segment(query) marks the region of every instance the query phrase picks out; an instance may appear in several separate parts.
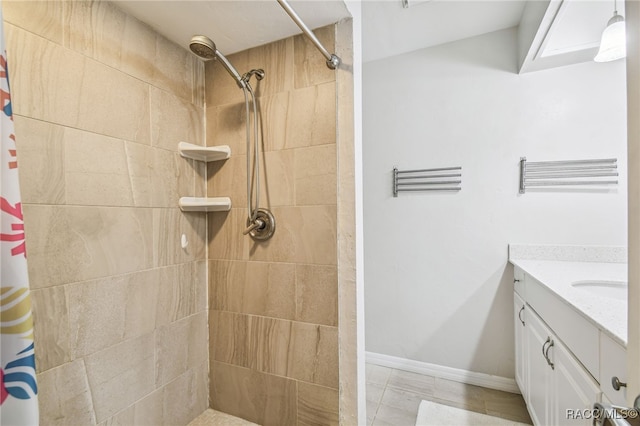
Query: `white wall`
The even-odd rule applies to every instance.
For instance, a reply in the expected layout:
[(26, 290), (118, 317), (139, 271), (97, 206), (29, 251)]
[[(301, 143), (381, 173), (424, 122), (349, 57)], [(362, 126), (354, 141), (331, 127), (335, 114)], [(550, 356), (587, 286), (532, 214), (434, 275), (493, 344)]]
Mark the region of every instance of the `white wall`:
[[(521, 75), (516, 74), (517, 52), (516, 30), (510, 29), (366, 64), (363, 71), (364, 145), (365, 269), (366, 347), (368, 351), (504, 377), (513, 378), (512, 269), (507, 262), (507, 243), (626, 245), (626, 133), (625, 62), (603, 64), (587, 63)], [(618, 189), (601, 192), (530, 192), (518, 195), (519, 158), (525, 156), (532, 161), (618, 157), (621, 175)], [(402, 169), (453, 166), (463, 166), (463, 189), (458, 193), (401, 193), (398, 198), (392, 198), (392, 166)]]

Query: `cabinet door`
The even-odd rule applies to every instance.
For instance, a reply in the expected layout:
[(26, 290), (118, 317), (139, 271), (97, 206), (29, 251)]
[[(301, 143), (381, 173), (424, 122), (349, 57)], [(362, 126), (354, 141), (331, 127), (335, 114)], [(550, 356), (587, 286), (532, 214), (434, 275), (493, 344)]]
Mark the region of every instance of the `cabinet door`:
[(605, 333), (601, 332), (600, 341), (600, 359), (601, 363), (600, 370), (600, 379), (601, 389), (611, 402), (619, 406), (627, 406), (627, 387), (621, 387), (616, 391), (612, 384), (613, 377), (617, 377), (621, 382), (627, 383), (628, 379), (626, 365), (626, 349), (613, 340)]
[(526, 378), (526, 365), (525, 361), (526, 347), (526, 332), (525, 328), (526, 324), (526, 315), (525, 302), (521, 299), (515, 291), (514, 293), (514, 320), (515, 342), (515, 380), (521, 391), (526, 398), (525, 380)]
[(576, 419), (576, 413), (592, 408), (594, 403), (599, 400), (600, 392), (599, 386), (595, 380), (574, 357), (565, 345), (556, 339), (554, 345), (549, 352), (549, 356), (554, 364), (553, 387), (551, 394), (553, 398), (552, 409), (552, 420), (550, 424), (559, 425), (583, 425), (587, 426), (592, 424), (592, 419)]
[(543, 349), (548, 345), (547, 341), (553, 338), (551, 332), (542, 321), (534, 312), (528, 304), (525, 309), (527, 311), (526, 326), (526, 352), (527, 356), (526, 381), (526, 401), (529, 412), (534, 425), (552, 425), (551, 410), (547, 407), (551, 406), (553, 399), (550, 393), (552, 390), (552, 370), (543, 354)]

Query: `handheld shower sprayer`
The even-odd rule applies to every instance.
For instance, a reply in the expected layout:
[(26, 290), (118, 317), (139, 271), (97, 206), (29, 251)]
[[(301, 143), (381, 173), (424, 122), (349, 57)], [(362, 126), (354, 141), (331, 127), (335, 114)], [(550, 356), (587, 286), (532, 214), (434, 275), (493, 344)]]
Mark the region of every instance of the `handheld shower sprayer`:
[(189, 46), (192, 52), (202, 59), (207, 61), (217, 58), (227, 71), (234, 79), (240, 88), (243, 88), (248, 80), (245, 81), (238, 71), (231, 63), (216, 47), (215, 43), (208, 37), (201, 35), (196, 35), (191, 38)]
[[(259, 145), (259, 122), (256, 98), (253, 90), (249, 82), (253, 75), (259, 81), (266, 77), (263, 69), (253, 69), (241, 75), (231, 63), (216, 47), (215, 43), (208, 37), (201, 35), (192, 36), (189, 47), (194, 54), (204, 60), (218, 59), (225, 69), (234, 79), (239, 87), (243, 90), (245, 102), (247, 161), (247, 192), (248, 210), (247, 227), (243, 233), (248, 234), (255, 240), (268, 240), (275, 231), (275, 219), (270, 211), (259, 207), (260, 196)], [(251, 114), (250, 103), (253, 107), (253, 155), (251, 153)], [(250, 163), (253, 157), (253, 165)]]

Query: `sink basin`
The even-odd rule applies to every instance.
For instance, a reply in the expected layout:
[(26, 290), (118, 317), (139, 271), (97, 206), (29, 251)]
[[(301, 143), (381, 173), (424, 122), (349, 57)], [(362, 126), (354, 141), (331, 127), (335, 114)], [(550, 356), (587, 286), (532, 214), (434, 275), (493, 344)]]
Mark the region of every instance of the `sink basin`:
[(618, 300), (625, 301), (627, 300), (627, 282), (623, 281), (588, 280), (583, 281), (576, 281), (571, 284), (574, 288), (581, 289), (597, 296), (611, 298)]

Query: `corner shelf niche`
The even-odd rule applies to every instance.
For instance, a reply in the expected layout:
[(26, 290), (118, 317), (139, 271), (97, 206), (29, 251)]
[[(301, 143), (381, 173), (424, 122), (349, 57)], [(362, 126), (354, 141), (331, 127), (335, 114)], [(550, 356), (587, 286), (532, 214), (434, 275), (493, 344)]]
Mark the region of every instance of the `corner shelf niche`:
[(231, 208), (231, 199), (228, 197), (181, 197), (179, 200), (179, 206), (182, 211), (187, 212), (206, 212), (229, 211)]
[[(225, 145), (210, 147), (204, 147), (185, 142), (179, 142), (178, 149), (182, 157), (199, 161), (206, 162), (225, 160), (229, 158), (231, 154), (231, 150), (229, 146)], [(181, 197), (178, 203), (182, 212), (210, 212), (229, 211), (231, 208), (231, 199), (228, 197)]]
[(179, 142), (178, 148), (181, 156), (187, 158), (205, 162), (219, 161), (228, 159), (231, 154), (231, 148), (227, 145), (208, 147), (200, 146), (185, 142)]

